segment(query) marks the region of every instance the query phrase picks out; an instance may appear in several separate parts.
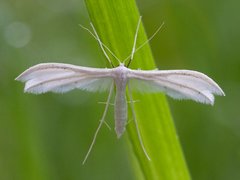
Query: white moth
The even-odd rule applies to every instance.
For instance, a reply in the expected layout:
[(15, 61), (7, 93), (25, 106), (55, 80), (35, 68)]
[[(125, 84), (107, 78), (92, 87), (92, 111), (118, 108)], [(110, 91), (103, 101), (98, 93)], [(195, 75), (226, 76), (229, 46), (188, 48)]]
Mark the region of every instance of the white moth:
[[(114, 87), (116, 87), (116, 92), (114, 105), (115, 117), (115, 130), (118, 138), (120, 138), (124, 131), (127, 119), (127, 111), (126, 88), (128, 86), (131, 108), (133, 113), (133, 117), (136, 127), (141, 146), (147, 158), (150, 160), (142, 141), (133, 109), (133, 102), (131, 94), (131, 90), (136, 90), (150, 92), (162, 92), (176, 99), (190, 99), (202, 103), (214, 105), (214, 94), (219, 95), (225, 95), (222, 90), (212, 79), (200, 72), (187, 70), (133, 70), (128, 68), (128, 67), (133, 59), (134, 53), (151, 40), (161, 27), (146, 42), (136, 49), (137, 36), (141, 20), (140, 16), (137, 27), (135, 36), (131, 55), (122, 62), (102, 43), (94, 27), (91, 22), (94, 33), (84, 27), (98, 42), (102, 50), (108, 61), (112, 64), (105, 50), (111, 53), (119, 62), (119, 66), (111, 68), (95, 68), (78, 66), (69, 64), (57, 63), (45, 63), (36, 65), (28, 69), (18, 76), (16, 80), (26, 82), (24, 91), (30, 93), (39, 94), (49, 92), (64, 93), (74, 89), (80, 89), (94, 92), (99, 91), (105, 91), (109, 90), (109, 94), (107, 99), (106, 106), (98, 127), (96, 131), (92, 142), (83, 162), (84, 164), (91, 151), (96, 139), (98, 133), (104, 121), (110, 102)], [(130, 58), (128, 65), (125, 66), (124, 62), (129, 59)]]

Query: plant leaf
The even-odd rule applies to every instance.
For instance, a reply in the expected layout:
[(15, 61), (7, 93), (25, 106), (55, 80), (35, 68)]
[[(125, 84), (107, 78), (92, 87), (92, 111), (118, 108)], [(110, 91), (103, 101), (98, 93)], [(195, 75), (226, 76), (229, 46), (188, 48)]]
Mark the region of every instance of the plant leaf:
[[(134, 108), (144, 144), (152, 161), (148, 161), (141, 148), (137, 135), (134, 123), (130, 123), (127, 127), (127, 131), (131, 146), (129, 156), (131, 156), (133, 168), (136, 173), (136, 179), (158, 179), (171, 180), (175, 179), (184, 180), (190, 179), (190, 177), (184, 158), (178, 138), (165, 96), (161, 94), (144, 94), (144, 95), (133, 93), (134, 100), (140, 100), (140, 102), (134, 104)], [(139, 14), (134, 0), (85, 0), (90, 18), (96, 29), (103, 43), (107, 45), (120, 60), (124, 60), (131, 53), (137, 24), (139, 18)], [(134, 55), (134, 59), (129, 68), (155, 69), (155, 64), (149, 45), (146, 45)], [(145, 42), (147, 39), (142, 23), (139, 30), (136, 48)], [(116, 67), (119, 63), (115, 61), (113, 63)], [(109, 57), (114, 60), (110, 53)]]

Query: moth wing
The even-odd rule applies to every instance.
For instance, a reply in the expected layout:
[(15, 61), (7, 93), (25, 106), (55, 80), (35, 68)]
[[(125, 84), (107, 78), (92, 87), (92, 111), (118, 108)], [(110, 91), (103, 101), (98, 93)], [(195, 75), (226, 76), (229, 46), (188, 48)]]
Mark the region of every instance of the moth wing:
[(214, 94), (219, 95), (224, 95), (224, 93), (220, 87), (210, 78), (204, 74), (196, 71), (186, 70), (168, 70), (164, 71), (156, 70), (147, 71), (139, 70), (132, 70), (129, 76), (129, 84), (131, 87), (131, 89), (143, 92), (163, 92), (173, 98), (178, 99), (190, 99), (199, 102), (209, 104), (214, 104)]
[(44, 64), (39, 64), (29, 68), (15, 79), (26, 83), (23, 91), (31, 93), (38, 94), (49, 92), (63, 93), (72, 90), (76, 88), (89, 91), (103, 91), (108, 90), (112, 82), (111, 74), (110, 69), (93, 68), (77, 66), (68, 64), (58, 63), (42, 63)]

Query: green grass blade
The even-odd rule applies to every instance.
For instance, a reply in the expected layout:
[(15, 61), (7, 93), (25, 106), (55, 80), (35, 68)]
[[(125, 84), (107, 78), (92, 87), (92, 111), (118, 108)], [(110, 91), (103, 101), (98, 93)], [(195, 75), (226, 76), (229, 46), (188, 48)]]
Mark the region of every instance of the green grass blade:
[[(133, 164), (133, 168), (137, 171), (136, 175), (137, 179), (147, 179), (152, 180), (156, 179), (171, 180), (173, 179), (186, 180), (190, 179), (190, 177), (178, 139), (168, 105), (164, 95), (160, 94), (145, 94), (143, 95), (134, 93), (133, 96), (135, 100), (140, 100), (140, 102), (134, 104), (134, 107), (144, 144), (150, 156), (151, 161), (148, 161), (141, 148), (138, 140), (134, 123), (130, 123), (127, 127), (127, 131), (129, 136), (131, 146), (134, 152), (135, 153), (129, 152), (130, 156), (132, 156)], [(139, 13), (134, 0), (85, 0), (89, 15), (101, 39), (113, 52), (119, 59), (124, 60), (131, 52), (136, 28), (139, 17)], [(155, 65), (149, 45), (146, 45), (136, 53), (130, 68), (154, 69)], [(147, 38), (142, 24), (141, 24), (138, 36), (137, 47), (139, 47)], [(113, 64), (118, 65), (116, 59)], [(110, 58), (114, 60), (114, 58), (109, 54)]]

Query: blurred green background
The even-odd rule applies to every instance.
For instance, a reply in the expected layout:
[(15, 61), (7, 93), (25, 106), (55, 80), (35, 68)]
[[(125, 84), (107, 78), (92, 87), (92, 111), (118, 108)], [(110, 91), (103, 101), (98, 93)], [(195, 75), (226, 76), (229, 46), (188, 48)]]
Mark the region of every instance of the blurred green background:
[[(95, 67), (106, 67), (106, 62), (95, 40), (85, 31), (78, 26), (79, 23), (88, 26), (89, 20), (84, 2), (79, 0), (54, 0), (50, 1), (44, 0), (28, 1), (0, 0), (0, 180), (7, 180), (102, 179), (133, 179), (134, 176), (129, 157), (134, 155), (128, 153), (126, 146), (126, 133), (122, 139), (117, 140), (115, 133), (103, 127), (100, 132), (92, 152), (85, 166), (80, 165), (83, 159), (91, 141), (104, 107), (97, 102), (106, 101), (107, 93), (89, 93), (76, 90), (66, 94), (53, 94), (35, 95), (23, 93), (23, 84), (15, 81), (14, 78), (27, 68), (40, 62), (62, 62)], [(229, 179), (234, 180), (240, 179), (240, 120), (238, 112), (240, 108), (240, 62), (239, 58), (240, 38), (239, 1), (235, 0), (226, 1), (222, 0), (194, 0), (171, 1), (163, 0), (137, 1), (147, 34), (150, 36), (163, 21), (165, 22), (164, 29), (151, 41), (151, 45), (158, 69), (190, 69), (200, 71), (215, 79), (226, 93), (226, 97), (217, 97), (213, 107), (189, 101), (176, 101), (169, 98), (169, 102), (187, 163), (193, 179), (201, 180), (210, 179), (222, 180)], [(113, 116), (112, 108), (106, 119), (113, 128)]]

